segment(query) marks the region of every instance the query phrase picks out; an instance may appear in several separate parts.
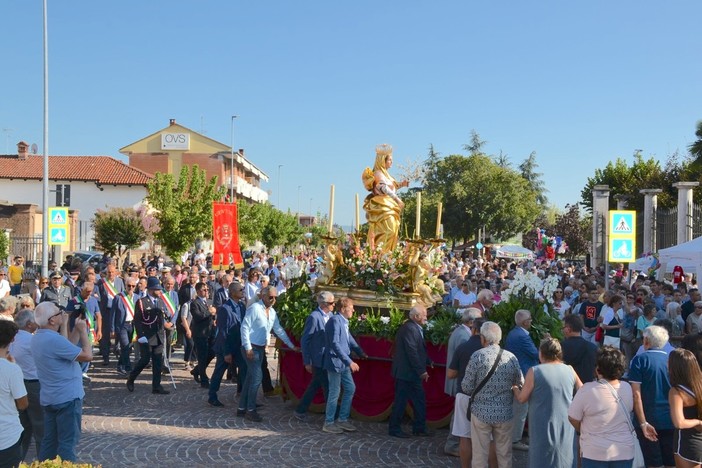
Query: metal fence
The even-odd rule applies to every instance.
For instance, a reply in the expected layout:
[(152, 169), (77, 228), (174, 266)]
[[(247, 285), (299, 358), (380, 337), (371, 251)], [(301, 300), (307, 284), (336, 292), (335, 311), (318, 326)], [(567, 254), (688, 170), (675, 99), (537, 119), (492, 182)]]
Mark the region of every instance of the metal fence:
[(29, 273), (30, 272), (35, 273), (41, 271), (42, 250), (43, 244), (41, 235), (33, 236), (18, 236), (10, 235), (10, 248), (9, 252), (11, 257), (19, 255), (25, 258), (25, 272)]
[(86, 220), (79, 220), (77, 224), (76, 241), (76, 250), (89, 250), (94, 244), (93, 236), (93, 232), (90, 228), (90, 222)]
[(661, 209), (657, 210), (656, 225), (656, 251), (673, 246), (677, 244), (677, 232), (678, 224), (677, 220), (678, 210), (677, 206), (666, 210)]

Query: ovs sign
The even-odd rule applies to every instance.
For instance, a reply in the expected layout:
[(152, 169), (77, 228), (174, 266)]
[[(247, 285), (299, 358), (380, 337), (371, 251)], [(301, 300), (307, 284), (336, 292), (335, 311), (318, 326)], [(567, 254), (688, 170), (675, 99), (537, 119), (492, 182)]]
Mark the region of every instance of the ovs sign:
[(161, 133), (161, 150), (188, 150), (190, 142), (190, 137), (189, 133)]

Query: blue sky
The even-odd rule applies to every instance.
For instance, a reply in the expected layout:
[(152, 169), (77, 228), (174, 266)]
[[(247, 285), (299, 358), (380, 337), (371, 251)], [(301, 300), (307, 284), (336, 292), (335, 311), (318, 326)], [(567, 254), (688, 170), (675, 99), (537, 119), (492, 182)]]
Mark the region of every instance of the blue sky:
[[(673, 150), (685, 151), (702, 116), (702, 68), (699, 25), (702, 3), (697, 0), (677, 1), (506, 2), (357, 0), (352, 1), (134, 1), (110, 2), (49, 0), (50, 154), (119, 155), (118, 149), (166, 126), (169, 118), (229, 145), (231, 116), (236, 114), (234, 145), (270, 176), (271, 202), (278, 204), (278, 167), (280, 163), (280, 207), (293, 210), (328, 212), (329, 184), (336, 184), (335, 222), (352, 225), (355, 193), (365, 196), (360, 179), (361, 171), (373, 162), (375, 144), (392, 143), (397, 165), (425, 157), (430, 143), (443, 155), (460, 153), (473, 128), (487, 141), (487, 153), (507, 153), (515, 167), (534, 150), (552, 202), (559, 207), (577, 201), (588, 176), (617, 156), (630, 160), (636, 148), (663, 161)], [(0, 19), (5, 39), (0, 42), (4, 71), (0, 78), (0, 129), (14, 129), (1, 134), (2, 153), (21, 139), (42, 145), (42, 1), (6, 0), (0, 4)]]

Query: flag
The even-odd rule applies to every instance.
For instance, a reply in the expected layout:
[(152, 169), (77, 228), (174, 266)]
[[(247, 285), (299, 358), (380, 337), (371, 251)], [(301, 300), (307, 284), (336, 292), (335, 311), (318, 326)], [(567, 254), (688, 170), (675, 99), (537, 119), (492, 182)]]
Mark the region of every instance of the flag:
[(213, 202), (213, 232), (214, 248), (212, 266), (222, 266), (226, 267), (233, 262), (236, 268), (243, 268), (243, 260), (241, 255), (239, 243), (237, 205), (234, 203), (227, 203)]

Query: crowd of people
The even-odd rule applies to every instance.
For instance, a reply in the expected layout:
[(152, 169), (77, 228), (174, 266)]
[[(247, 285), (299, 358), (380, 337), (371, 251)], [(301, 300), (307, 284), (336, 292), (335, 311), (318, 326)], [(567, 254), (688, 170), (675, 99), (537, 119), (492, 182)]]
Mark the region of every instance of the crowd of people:
[[(462, 259), (447, 254), (438, 273), (446, 286), (443, 302), (462, 313), (462, 323), (451, 334), (447, 348), (446, 392), (456, 399), (445, 453), (460, 457), (462, 466), (511, 466), (513, 450), (527, 450), (532, 466), (630, 466), (639, 446), (648, 466), (697, 466), (702, 460), (702, 392), (699, 365), (702, 360), (702, 300), (694, 282), (688, 277), (675, 285), (642, 276), (631, 278), (624, 268), (607, 273), (560, 261), (540, 264)], [(48, 277), (27, 281), (20, 256), (13, 259), (13, 270), (0, 272), (0, 358), (3, 380), (0, 416), (10, 429), (0, 437), (0, 460), (9, 460), (7, 467), (24, 458), (33, 440), (39, 457), (74, 460), (80, 429), (84, 381), (90, 380), (90, 365), (102, 364), (126, 378), (126, 391), (135, 392), (140, 374), (150, 366), (152, 394), (169, 394), (161, 379), (173, 370), (173, 348), (183, 347), (183, 367), (208, 394), (207, 402), (214, 407), (224, 407), (217, 395), (224, 378), (237, 382), (238, 405), (236, 415), (257, 423), (263, 420), (257, 409), (257, 393), (275, 394), (265, 353), (272, 332), (289, 348), (298, 350), (279, 323), (275, 308), (277, 298), (302, 271), (314, 283), (319, 260), (317, 253), (281, 256), (279, 260), (260, 254), (249, 258), (246, 269), (214, 270), (201, 250), (168, 267), (158, 255), (120, 269), (109, 261), (101, 271), (68, 258), (60, 268), (55, 263)], [(348, 330), (355, 306), (349, 298), (336, 299), (328, 290), (316, 294), (317, 308), (309, 313), (300, 342), (304, 366), (312, 378), (293, 415), (303, 421), (316, 392), (322, 391), (327, 403), (323, 432), (338, 434), (356, 430), (349, 417), (355, 387), (353, 376), (366, 356)], [(395, 396), (387, 433), (398, 438), (432, 436), (426, 424), (426, 402), (423, 384), (428, 378), (429, 361), (424, 338), (428, 309), (416, 305), (396, 335), (391, 373), (395, 380)], [(530, 269), (542, 278), (556, 275), (559, 281), (552, 303), (563, 324), (561, 342), (545, 334), (538, 348), (530, 336), (531, 312), (519, 309), (514, 316), (515, 326), (503, 339), (500, 325), (490, 320), (490, 311), (518, 272)], [(414, 405), (410, 432), (401, 428), (407, 401)]]

